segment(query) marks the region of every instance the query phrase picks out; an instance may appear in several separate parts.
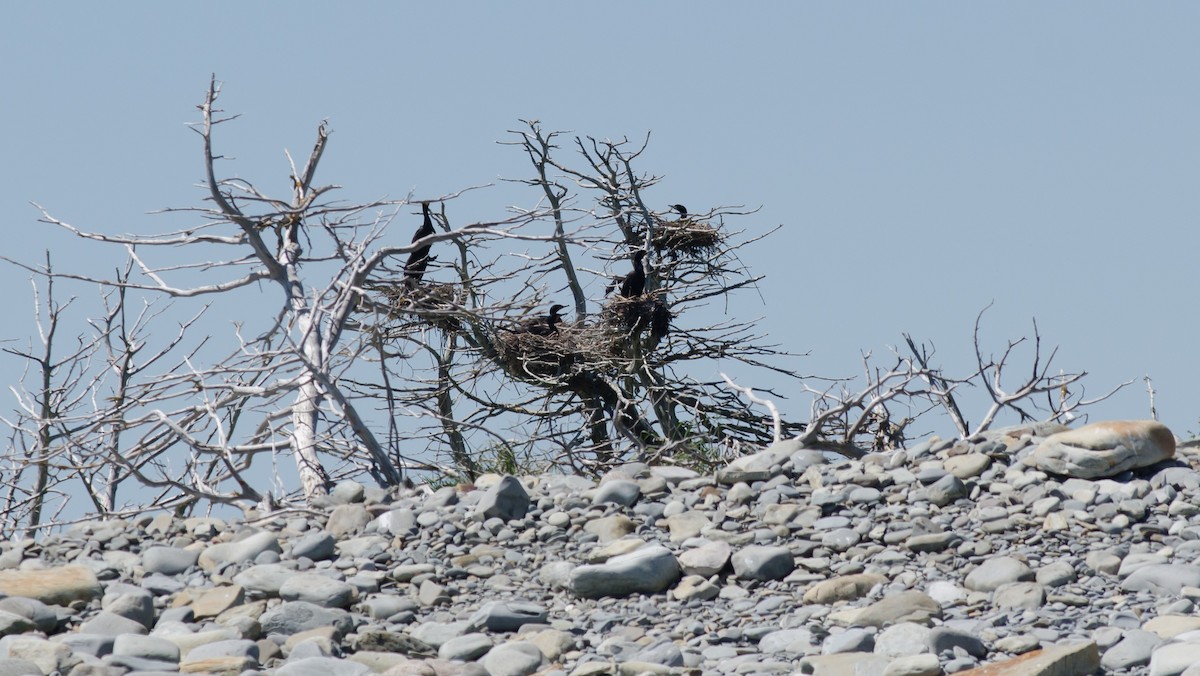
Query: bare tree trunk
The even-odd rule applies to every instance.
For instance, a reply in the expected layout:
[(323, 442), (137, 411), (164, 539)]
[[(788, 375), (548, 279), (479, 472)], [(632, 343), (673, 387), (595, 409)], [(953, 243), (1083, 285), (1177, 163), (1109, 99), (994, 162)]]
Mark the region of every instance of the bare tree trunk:
[(303, 378), (292, 412), (292, 422), (293, 428), (291, 442), (303, 491), (307, 499), (326, 494), (326, 485), (328, 478), (317, 455), (316, 438), (317, 414), (321, 397), (319, 390), (310, 374)]

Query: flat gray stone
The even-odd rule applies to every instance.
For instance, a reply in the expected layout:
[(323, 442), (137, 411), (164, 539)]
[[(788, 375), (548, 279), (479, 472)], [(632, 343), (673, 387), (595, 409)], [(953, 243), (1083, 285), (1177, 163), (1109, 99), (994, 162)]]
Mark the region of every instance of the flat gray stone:
[(768, 480), (782, 473), (782, 466), (800, 447), (795, 440), (784, 440), (770, 446), (763, 451), (737, 458), (716, 473), (716, 482), (727, 485), (731, 485), (741, 482), (749, 483)]
[(180, 659), (180, 649), (178, 645), (164, 638), (132, 634), (124, 634), (116, 637), (113, 646), (112, 654), (135, 657), (166, 662), (178, 663)]
[(154, 546), (146, 549), (142, 554), (142, 566), (147, 572), (168, 575), (176, 575), (187, 570), (196, 564), (200, 555), (200, 551), (166, 546)]
[(839, 653), (835, 654), (807, 656), (799, 660), (798, 665), (801, 674), (812, 674), (816, 676), (854, 676), (883, 673), (890, 661), (888, 658), (871, 653)]
[(839, 653), (872, 652), (874, 648), (875, 632), (863, 628), (855, 627), (839, 632), (831, 633), (823, 642), (821, 646), (821, 653), (826, 655)]
[(212, 642), (196, 646), (188, 652), (185, 662), (191, 662), (221, 657), (239, 657), (250, 658), (257, 664), (260, 654), (260, 649), (257, 642), (245, 639), (233, 639)]
[(275, 671), (276, 676), (367, 676), (373, 672), (368, 666), (353, 661), (329, 657), (308, 657), (297, 661), (289, 660)]
[(443, 622), (430, 621), (421, 624), (411, 630), (411, 635), (418, 640), (436, 649), (440, 648), (443, 644), (452, 639), (472, 632), (471, 624), (467, 621)]
[(1047, 587), (1057, 587), (1076, 581), (1076, 575), (1074, 566), (1068, 562), (1064, 561), (1059, 561), (1043, 566), (1036, 571), (1035, 581)]
[(931, 630), (928, 626), (911, 622), (899, 622), (885, 628), (875, 637), (874, 653), (891, 658), (911, 656), (926, 652), (928, 640)]
[(544, 661), (544, 656), (538, 647), (531, 642), (523, 641), (514, 641), (495, 646), (480, 661), (489, 676), (527, 676), (537, 671)]
[(0, 659), (0, 676), (43, 676), (44, 672), (36, 663), (28, 660), (16, 658), (9, 658), (5, 659)]
[(286, 601), (303, 601), (327, 608), (348, 608), (356, 597), (354, 587), (348, 583), (318, 574), (301, 574), (294, 574), (283, 582), (279, 590), (279, 596)]
[(320, 561), (334, 558), (336, 541), (330, 532), (318, 531), (303, 535), (292, 543), (291, 557), (296, 558), (307, 558), (313, 561)]
[(1194, 643), (1181, 643), (1162, 645), (1153, 650), (1149, 664), (1149, 676), (1177, 676), (1195, 665), (1200, 664), (1200, 646)]
[(905, 540), (905, 547), (911, 551), (920, 553), (925, 552), (939, 552), (944, 551), (962, 538), (955, 533), (950, 531), (935, 533), (927, 533), (911, 536)]
[(779, 653), (803, 654), (808, 652), (813, 648), (814, 640), (812, 632), (806, 628), (793, 628), (773, 631), (766, 634), (760, 639), (757, 646), (760, 653), (769, 655)]
[(287, 636), (317, 628), (334, 625), (341, 633), (347, 633), (353, 626), (349, 614), (339, 609), (327, 608), (303, 601), (292, 601), (283, 603), (268, 611), (259, 618), (264, 634), (279, 634)]
[(109, 590), (102, 599), (102, 606), (104, 610), (137, 622), (147, 628), (154, 625), (154, 610), (153, 597), (147, 590), (129, 585), (122, 584), (110, 585)]
[(1085, 479), (1112, 477), (1125, 471), (1155, 464), (1175, 455), (1175, 435), (1165, 426), (1153, 420), (1134, 421), (1102, 421), (1049, 436), (1040, 443), (1029, 459), (1037, 468), (1056, 474)]
[(624, 479), (605, 481), (597, 488), (592, 501), (593, 505), (616, 504), (627, 507), (632, 506), (639, 499), (641, 492), (639, 484), (635, 481)]
[(374, 522), (378, 531), (394, 536), (407, 537), (415, 534), (419, 531), (415, 511), (405, 508), (401, 508), (388, 511), (376, 518)]
[(486, 654), (495, 645), (488, 635), (481, 633), (469, 633), (464, 635), (452, 638), (443, 643), (438, 649), (438, 658), (448, 660), (473, 661)]
[(1034, 580), (1034, 574), (1031, 568), (1026, 564), (1014, 558), (1006, 556), (999, 556), (986, 561), (967, 575), (964, 581), (964, 586), (968, 589), (975, 591), (993, 591), (1002, 585), (1014, 582)]
[(144, 634), (148, 633), (147, 627), (139, 622), (108, 611), (102, 611), (81, 624), (78, 631), (85, 634), (95, 634), (114, 637), (124, 634)]
[(492, 632), (509, 632), (516, 631), (526, 624), (543, 624), (547, 621), (548, 613), (544, 606), (526, 601), (501, 601), (486, 603), (471, 616), (470, 621), (474, 626), (487, 629)]
[(966, 497), (967, 493), (966, 487), (962, 480), (952, 474), (947, 474), (924, 488), (924, 497), (937, 506), (946, 506), (961, 498)]
[(1035, 609), (1039, 608), (1045, 603), (1046, 595), (1044, 587), (1036, 582), (1014, 582), (1001, 585), (994, 591), (992, 600), (994, 605), (999, 608), (1022, 608)]
[(372, 516), (365, 506), (361, 504), (341, 504), (333, 509), (326, 524), (325, 529), (330, 536), (336, 539), (345, 538), (352, 535), (360, 534), (367, 524), (372, 520)]
[(615, 557), (602, 564), (578, 566), (572, 571), (569, 582), (570, 590), (577, 595), (586, 598), (614, 597), (627, 596), (634, 593), (656, 593), (666, 590), (680, 578), (679, 565), (672, 553), (662, 545), (650, 545), (633, 552)]
[(883, 672), (882, 676), (941, 676), (942, 670), (938, 657), (932, 654), (924, 653), (893, 658)]
[(731, 559), (734, 571), (740, 579), (761, 580), (776, 580), (784, 578), (794, 570), (795, 566), (794, 556), (788, 548), (776, 546), (749, 546), (741, 549), (734, 553)]
[(864, 608), (855, 617), (856, 623), (862, 626), (884, 627), (901, 622), (912, 622), (925, 625), (931, 625), (934, 619), (939, 619), (943, 616), (941, 606), (924, 592), (912, 590), (889, 594), (879, 601)]
[(678, 561), (683, 573), (687, 575), (696, 575), (707, 578), (718, 573), (723, 570), (730, 560), (732, 553), (732, 547), (725, 541), (708, 541), (698, 547), (687, 549), (679, 554)]
[(213, 571), (223, 565), (231, 563), (242, 563), (252, 561), (261, 554), (268, 551), (280, 553), (282, 550), (275, 534), (268, 531), (259, 531), (239, 541), (209, 545), (200, 555), (198, 561), (199, 566), (208, 571)]
[(56, 636), (55, 640), (67, 646), (75, 653), (89, 655), (95, 657), (101, 657), (112, 653), (115, 642), (115, 636), (71, 632)]
[(669, 538), (672, 543), (680, 543), (700, 535), (704, 530), (712, 525), (708, 517), (702, 513), (694, 511), (689, 511), (667, 517), (666, 522), (670, 533)]
[(648, 663), (670, 667), (682, 667), (686, 665), (683, 654), (679, 647), (673, 642), (669, 640), (661, 640), (640, 650), (632, 656), (630, 661)]
[(234, 576), (233, 582), (246, 590), (270, 597), (278, 596), (282, 584), (291, 577), (297, 575), (297, 570), (285, 564), (272, 563), (252, 566)]
[(363, 485), (354, 481), (341, 481), (330, 491), (328, 497), (333, 504), (347, 504), (364, 502), (365, 497), (365, 489)]
[(1152, 654), (1163, 642), (1162, 638), (1152, 632), (1135, 629), (1125, 632), (1120, 641), (1104, 652), (1101, 658), (1101, 666), (1110, 671), (1129, 669), (1149, 664)]
[(1139, 568), (1122, 581), (1120, 585), (1123, 590), (1130, 591), (1147, 591), (1162, 595), (1170, 594), (1177, 595), (1184, 586), (1195, 587), (1200, 586), (1200, 566), (1185, 564), (1154, 564)]

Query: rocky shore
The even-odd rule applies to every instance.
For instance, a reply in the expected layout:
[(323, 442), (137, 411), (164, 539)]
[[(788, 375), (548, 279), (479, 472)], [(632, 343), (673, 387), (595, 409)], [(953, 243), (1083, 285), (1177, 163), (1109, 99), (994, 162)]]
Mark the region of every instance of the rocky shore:
[(36, 539), (4, 543), (0, 560), (0, 674), (277, 674), (282, 675), (435, 674), (845, 674), (911, 676), (944, 674), (1200, 674), (1200, 453), (1155, 422), (1106, 422), (1069, 431), (1043, 424), (992, 431), (967, 441), (929, 440), (909, 448), (852, 461), (782, 442), (709, 475), (671, 466), (625, 465), (597, 482), (574, 476), (484, 477), (473, 486), (392, 492), (343, 483), (317, 509), (223, 519), (156, 514), (86, 522)]

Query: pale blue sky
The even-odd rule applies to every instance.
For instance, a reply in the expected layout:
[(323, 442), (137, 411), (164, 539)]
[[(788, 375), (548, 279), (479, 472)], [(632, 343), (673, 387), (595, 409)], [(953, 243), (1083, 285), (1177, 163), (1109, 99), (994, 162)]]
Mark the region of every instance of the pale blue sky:
[[(225, 83), (223, 108), (244, 115), (218, 137), (223, 151), (239, 159), (225, 168), (282, 193), (289, 184), (283, 149), (303, 157), (322, 118), (335, 130), (321, 173), (351, 200), (431, 196), (528, 172), (520, 153), (494, 144), (522, 118), (539, 118), (546, 127), (602, 137), (653, 135), (640, 169), (667, 177), (651, 197), (660, 209), (679, 201), (696, 211), (733, 203), (763, 207), (738, 225), (753, 233), (784, 225), (776, 237), (743, 253), (746, 264), (766, 275), (765, 306), (749, 295), (737, 306), (741, 317), (765, 316), (764, 329), (785, 348), (810, 355), (794, 364), (802, 372), (833, 376), (856, 375), (860, 350), (885, 351), (904, 331), (935, 342), (947, 371), (961, 375), (972, 367), (971, 334), (975, 314), (994, 300), (983, 329), (988, 351), (1029, 332), (1034, 317), (1065, 370), (1087, 369), (1091, 395), (1136, 378), (1126, 392), (1093, 410), (1093, 419), (1148, 415), (1143, 374), (1155, 379), (1160, 417), (1180, 435), (1199, 429), (1193, 260), (1200, 237), (1200, 5), (1188, 3), (732, 3), (728, 2), (488, 3), (73, 3), (6, 5), (0, 40), (5, 97), (0, 112), (0, 208), (8, 256), (36, 261), (51, 246), (61, 269), (96, 264), (97, 250), (37, 224), (33, 200), (76, 225), (108, 231), (158, 232), (171, 224), (145, 212), (200, 202), (199, 138), (186, 129), (212, 72)], [(2, 267), (4, 340), (32, 333), (27, 275)], [(498, 186), (456, 204), (458, 222), (494, 218), (510, 203), (534, 204), (537, 196)], [(793, 391), (788, 416), (806, 419), (808, 400)]]

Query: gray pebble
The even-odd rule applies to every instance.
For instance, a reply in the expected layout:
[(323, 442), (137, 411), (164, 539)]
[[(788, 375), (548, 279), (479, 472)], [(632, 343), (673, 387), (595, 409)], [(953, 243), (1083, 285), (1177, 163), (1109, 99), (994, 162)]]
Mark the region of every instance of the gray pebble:
[(495, 646), (480, 660), (489, 676), (527, 676), (538, 670), (544, 661), (544, 657), (535, 644), (522, 641), (515, 641)]
[(541, 624), (546, 622), (548, 615), (546, 608), (538, 604), (524, 601), (509, 601), (505, 602), (490, 602), (482, 606), (470, 619), (473, 626), (484, 628), (492, 632), (507, 632), (516, 631), (526, 624)]
[(531, 501), (528, 493), (517, 478), (510, 476), (506, 476), (483, 493), (476, 506), (475, 513), (475, 518), (481, 520), (496, 517), (508, 521), (523, 518), (528, 510)]
[(165, 575), (176, 575), (187, 570), (196, 564), (200, 554), (199, 550), (189, 550), (181, 548), (165, 546), (154, 546), (146, 549), (142, 554), (142, 566), (148, 573), (159, 573)]
[(315, 561), (327, 560), (334, 557), (336, 542), (332, 534), (322, 531), (305, 534), (292, 543), (291, 555), (295, 558), (303, 557)]
[(1109, 670), (1124, 670), (1149, 664), (1153, 651), (1164, 642), (1158, 635), (1151, 632), (1139, 630), (1126, 631), (1121, 640), (1105, 651), (1101, 659), (1101, 666)]
[(450, 660), (473, 661), (487, 653), (494, 645), (490, 637), (482, 633), (470, 633), (452, 638), (443, 643), (438, 649), (438, 656), (442, 659)]
[(965, 577), (964, 586), (968, 589), (976, 591), (993, 591), (1002, 585), (1014, 582), (1031, 580), (1035, 577), (1033, 572), (1027, 564), (1009, 556), (1001, 556), (987, 560)]
[(731, 559), (734, 571), (740, 579), (763, 580), (775, 580), (784, 578), (793, 571), (795, 566), (794, 557), (790, 550), (785, 547), (757, 546), (750, 546), (741, 549), (734, 553)]
[(633, 593), (656, 593), (668, 589), (680, 576), (679, 566), (672, 552), (661, 545), (649, 545), (636, 551), (612, 558), (603, 564), (578, 566), (571, 572), (569, 586), (572, 592), (584, 598), (597, 598), (605, 596), (626, 596)]

